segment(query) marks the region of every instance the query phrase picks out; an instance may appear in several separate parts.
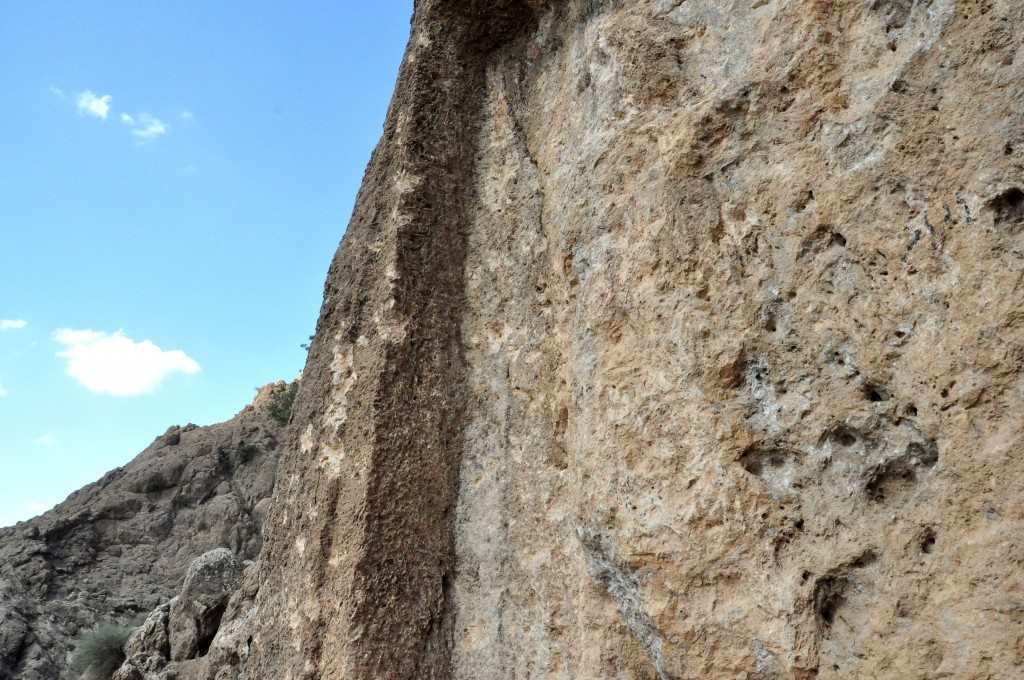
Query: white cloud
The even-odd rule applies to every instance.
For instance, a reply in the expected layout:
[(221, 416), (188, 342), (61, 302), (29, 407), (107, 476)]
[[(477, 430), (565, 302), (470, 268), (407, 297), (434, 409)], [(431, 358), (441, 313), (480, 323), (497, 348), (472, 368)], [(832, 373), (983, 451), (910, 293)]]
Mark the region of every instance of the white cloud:
[[(141, 140), (154, 139), (167, 133), (171, 128), (163, 121), (148, 113), (143, 112), (133, 115), (126, 113), (120, 113), (117, 118), (129, 128), (132, 135)], [(111, 113), (112, 95), (97, 95), (90, 90), (85, 90), (77, 95), (75, 99), (79, 112), (101, 119), (106, 120)], [(188, 110), (183, 110), (180, 115), (182, 120), (187, 123), (194, 121), (194, 114)], [(54, 86), (50, 86), (50, 91), (59, 98), (65, 99), (65, 92)]]
[(0, 322), (0, 330), (18, 330), (23, 329), (28, 325), (27, 321), (20, 319), (2, 319)]
[(186, 122), (192, 122), (196, 119), (194, 113), (190, 110), (183, 110), (180, 114), (181, 119)]
[(142, 139), (151, 139), (166, 134), (169, 128), (164, 122), (153, 116), (147, 113), (141, 113), (136, 117), (126, 114), (121, 115), (120, 120), (131, 128), (132, 134)]
[(172, 373), (197, 374), (201, 369), (198, 363), (181, 350), (163, 350), (148, 339), (138, 342), (129, 338), (121, 331), (111, 334), (90, 330), (57, 329), (53, 336), (56, 341), (67, 347), (56, 354), (68, 361), (66, 373), (91, 391), (118, 396), (132, 396), (152, 392)]
[(9, 393), (8, 392), (0, 382), (0, 398), (6, 397)]
[(108, 115), (112, 98), (110, 95), (97, 96), (93, 92), (86, 90), (78, 95), (76, 102), (79, 112), (87, 114), (105, 120)]
[(36, 441), (39, 445), (49, 447), (55, 446), (59, 444), (58, 438), (54, 435), (50, 434), (46, 434), (39, 437)]
[(38, 514), (42, 514), (52, 508), (54, 506), (34, 501), (31, 501), (26, 504), (25, 508), (31, 512)]

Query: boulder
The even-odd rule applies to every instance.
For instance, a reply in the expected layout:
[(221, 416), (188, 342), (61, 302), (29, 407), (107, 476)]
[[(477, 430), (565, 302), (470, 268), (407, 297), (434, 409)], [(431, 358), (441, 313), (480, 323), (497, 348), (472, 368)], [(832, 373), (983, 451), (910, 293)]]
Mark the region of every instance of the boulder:
[(219, 548), (201, 555), (189, 567), (181, 594), (170, 602), (168, 625), (171, 660), (176, 661), (191, 659), (205, 654), (216, 633), (231, 594), (240, 582), (244, 568), (243, 563), (230, 550)]

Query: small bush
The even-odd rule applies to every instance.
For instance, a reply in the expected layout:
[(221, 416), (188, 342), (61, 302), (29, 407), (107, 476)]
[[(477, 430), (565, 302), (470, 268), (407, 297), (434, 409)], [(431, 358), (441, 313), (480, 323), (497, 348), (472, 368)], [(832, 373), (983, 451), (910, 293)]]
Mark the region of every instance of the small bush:
[(161, 473), (157, 472), (150, 476), (146, 482), (143, 490), (146, 493), (152, 493), (161, 491), (169, 486), (164, 476)]
[(272, 397), (268, 410), (269, 414), (278, 424), (283, 425), (287, 423), (290, 417), (292, 408), (298, 388), (298, 380), (295, 380), (290, 383), (281, 383), (275, 391)]
[(245, 464), (252, 460), (260, 451), (259, 447), (251, 444), (241, 444), (236, 450), (237, 461), (238, 460), (240, 464)]
[(99, 625), (80, 636), (71, 660), (72, 668), (88, 680), (109, 680), (113, 674), (125, 661), (124, 645), (132, 631), (131, 628), (112, 622)]

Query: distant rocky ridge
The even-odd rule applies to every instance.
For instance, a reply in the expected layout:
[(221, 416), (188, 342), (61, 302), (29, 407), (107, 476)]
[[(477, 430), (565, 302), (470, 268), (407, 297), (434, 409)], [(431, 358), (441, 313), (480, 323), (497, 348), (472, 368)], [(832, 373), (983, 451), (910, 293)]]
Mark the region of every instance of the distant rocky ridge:
[(275, 479), (281, 427), (268, 413), (277, 385), (260, 389), (253, 403), (229, 421), (206, 427), (191, 425), (170, 428), (128, 464), (80, 490), (43, 516), (0, 530), (0, 677), (22, 680), (63, 680), (77, 677), (68, 664), (78, 635), (103, 621), (135, 622), (180, 592), (189, 565), (202, 554), (223, 547), (240, 561), (256, 557), (261, 547), (261, 528)]

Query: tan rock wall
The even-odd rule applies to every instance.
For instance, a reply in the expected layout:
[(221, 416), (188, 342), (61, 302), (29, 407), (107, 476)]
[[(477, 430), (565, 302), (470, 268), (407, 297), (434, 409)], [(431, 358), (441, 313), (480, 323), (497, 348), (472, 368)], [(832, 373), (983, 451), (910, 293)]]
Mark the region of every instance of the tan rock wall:
[(246, 677), (665, 678), (1012, 678), (1024, 663), (1022, 285), (1024, 230), (1022, 99), (1024, 10), (1017, 3), (940, 0), (572, 1), (494, 6), (421, 1), (387, 128), (327, 285), (324, 309), (292, 428), (299, 443), (284, 460), (260, 570), (234, 607), (258, 623), (241, 665)]

